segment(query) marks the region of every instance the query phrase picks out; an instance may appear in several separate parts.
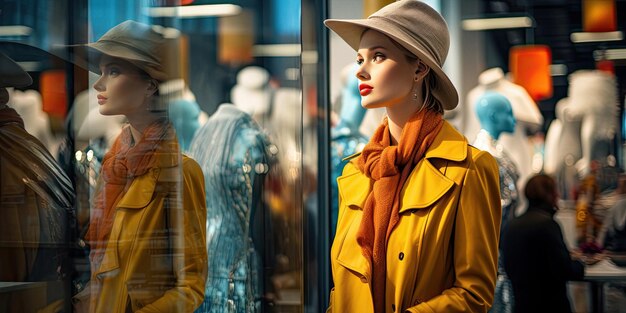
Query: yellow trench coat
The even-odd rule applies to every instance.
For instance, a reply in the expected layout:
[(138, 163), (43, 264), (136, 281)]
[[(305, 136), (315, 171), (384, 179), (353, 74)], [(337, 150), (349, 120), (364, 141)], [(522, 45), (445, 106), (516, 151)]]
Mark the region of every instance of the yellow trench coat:
[[(487, 312), (492, 303), (496, 279), (499, 235), (501, 212), (498, 169), (495, 161), (491, 155), (468, 145), (466, 139), (445, 121), (443, 127), (421, 161), (416, 165), (403, 187), (401, 195), (400, 220), (390, 236), (387, 248), (387, 273), (385, 312), (439, 312), (443, 313), (466, 312)], [(362, 209), (374, 183), (351, 162), (346, 165), (342, 176), (338, 178), (340, 201), (337, 231), (331, 250), (332, 273), (335, 286), (331, 292), (328, 312), (355, 313), (373, 312), (373, 304), (370, 286), (371, 274), (370, 263), (363, 255), (356, 239), (362, 216)]]
[[(113, 226), (101, 265), (92, 274), (91, 283), (91, 312), (126, 312), (127, 307), (133, 312), (192, 312), (203, 302), (207, 270), (206, 235), (206, 205), (203, 175), (200, 166), (193, 160), (183, 155), (182, 166), (165, 167), (154, 167), (145, 174), (134, 179), (129, 188), (117, 204)], [(179, 195), (171, 195), (166, 201), (167, 184), (178, 185)], [(165, 201), (169, 202), (169, 213), (165, 208)], [(160, 158), (171, 158), (170, 155), (161, 155)], [(167, 233), (169, 228), (169, 240)]]

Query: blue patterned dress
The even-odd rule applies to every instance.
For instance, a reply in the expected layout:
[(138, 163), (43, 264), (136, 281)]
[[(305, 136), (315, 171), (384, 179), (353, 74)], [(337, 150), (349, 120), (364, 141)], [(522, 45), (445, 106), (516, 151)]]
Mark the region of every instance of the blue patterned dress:
[(252, 221), (255, 213), (255, 209), (260, 202), (260, 191), (262, 187), (262, 179), (269, 170), (269, 144), (265, 134), (249, 115), (229, 104), (223, 104), (204, 126), (198, 129), (191, 143), (189, 153), (200, 165), (205, 176), (207, 209), (207, 233), (208, 273), (204, 303), (194, 312), (259, 312), (261, 305), (260, 258), (252, 240)]

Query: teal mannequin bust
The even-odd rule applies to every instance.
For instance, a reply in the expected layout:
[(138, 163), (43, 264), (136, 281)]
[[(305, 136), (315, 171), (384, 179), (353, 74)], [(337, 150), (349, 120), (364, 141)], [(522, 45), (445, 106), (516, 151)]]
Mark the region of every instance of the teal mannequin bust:
[(503, 132), (510, 133), (514, 133), (516, 122), (510, 101), (506, 97), (499, 93), (493, 92), (487, 92), (478, 99), (475, 108), (476, 113), (482, 129), (483, 129), (489, 133), (493, 139), (497, 140)]
[(183, 99), (176, 99), (169, 104), (169, 114), (170, 120), (176, 131), (179, 143), (183, 151), (185, 152), (189, 150), (190, 144), (197, 130), (200, 126), (199, 120), (200, 108), (198, 104), (194, 101)]
[[(520, 174), (515, 164), (503, 149), (502, 145), (498, 143), (498, 139), (502, 133), (514, 133), (516, 122), (510, 101), (502, 94), (495, 92), (487, 92), (475, 102), (475, 109), (481, 128), (473, 145), (477, 148), (488, 152), (493, 155), (498, 164), (500, 180), (500, 193), (502, 213), (501, 224), (501, 234), (505, 232), (509, 221), (514, 218), (514, 212), (519, 200), (519, 194), (516, 184)], [(498, 280), (497, 280), (493, 306), (489, 313), (499, 313), (512, 312), (514, 301), (512, 294), (512, 287), (506, 275), (501, 258), (498, 262)], [(501, 235), (499, 249), (503, 244)]]

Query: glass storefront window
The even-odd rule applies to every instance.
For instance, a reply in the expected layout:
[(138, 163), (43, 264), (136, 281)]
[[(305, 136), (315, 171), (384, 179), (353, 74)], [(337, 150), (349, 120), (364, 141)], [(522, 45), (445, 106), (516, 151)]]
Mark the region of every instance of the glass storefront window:
[[(323, 67), (318, 64), (320, 4), (279, 0), (218, 3), (211, 1), (121, 1), (4, 1), (0, 3), (0, 52), (15, 61), (34, 81), (28, 85), (6, 81), (8, 67), (0, 61), (3, 87), (9, 96), (0, 97), (0, 112), (12, 112), (11, 119), (0, 113), (1, 170), (0, 303), (1, 312), (126, 312), (148, 307), (174, 312), (290, 312), (316, 311), (326, 296), (307, 291), (307, 282), (321, 273), (314, 261), (327, 258), (319, 248), (308, 249), (317, 238), (304, 233), (319, 228), (318, 155), (319, 135), (328, 119), (318, 108), (324, 101), (317, 86)], [(316, 16), (304, 23), (303, 7)]]

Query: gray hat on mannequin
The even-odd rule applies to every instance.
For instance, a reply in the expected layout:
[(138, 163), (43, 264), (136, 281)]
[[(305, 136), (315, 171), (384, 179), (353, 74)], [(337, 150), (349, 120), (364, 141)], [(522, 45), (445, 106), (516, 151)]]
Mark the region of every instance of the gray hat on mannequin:
[(358, 50), (359, 45), (363, 32), (368, 29), (373, 29), (386, 35), (407, 49), (422, 61), (430, 67), (436, 78), (436, 86), (432, 94), (442, 103), (444, 110), (452, 110), (457, 106), (459, 98), (457, 90), (442, 69), (449, 49), (449, 34), (447, 24), (441, 15), (428, 5), (420, 1), (412, 0), (400, 0), (386, 6), (371, 15), (366, 19), (355, 19), (347, 20), (331, 19), (324, 21), (325, 25), (336, 33), (354, 49)]
[(79, 49), (84, 48), (88, 54), (88, 67), (90, 71), (100, 74), (99, 61), (102, 54), (126, 60), (145, 72), (153, 78), (161, 81), (165, 81), (174, 77), (166, 69), (165, 63), (172, 52), (172, 48), (175, 47), (171, 39), (175, 38), (180, 34), (159, 26), (153, 26), (130, 20), (127, 20), (115, 26), (108, 31), (99, 39), (95, 42), (81, 45), (75, 45), (71, 46)]
[(0, 88), (11, 87), (25, 87), (31, 85), (33, 81), (30, 75), (23, 70), (17, 63), (6, 55), (0, 51)]

